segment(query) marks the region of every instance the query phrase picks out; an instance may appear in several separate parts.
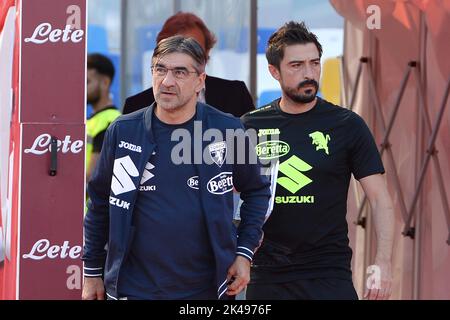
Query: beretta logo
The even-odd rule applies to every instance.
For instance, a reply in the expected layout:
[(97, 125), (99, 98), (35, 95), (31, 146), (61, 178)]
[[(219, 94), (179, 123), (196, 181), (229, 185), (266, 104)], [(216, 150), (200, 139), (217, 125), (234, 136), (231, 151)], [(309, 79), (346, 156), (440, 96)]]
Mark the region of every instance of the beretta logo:
[(271, 159), (278, 158), (285, 155), (289, 153), (290, 149), (289, 145), (285, 142), (277, 140), (272, 140), (274, 141), (266, 141), (261, 143), (256, 146), (256, 152), (257, 156), (261, 159)]
[(224, 194), (233, 190), (233, 179), (232, 172), (222, 172), (220, 173), (209, 180), (207, 186), (208, 191), (213, 194)]
[(199, 190), (199, 177), (197, 176), (192, 176), (194, 177), (190, 177), (187, 181), (187, 184), (190, 188)]

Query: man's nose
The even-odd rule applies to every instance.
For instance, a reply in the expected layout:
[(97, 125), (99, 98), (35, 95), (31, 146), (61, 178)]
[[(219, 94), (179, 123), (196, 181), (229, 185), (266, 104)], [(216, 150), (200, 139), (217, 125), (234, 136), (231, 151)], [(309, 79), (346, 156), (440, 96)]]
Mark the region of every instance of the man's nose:
[(309, 80), (310, 79), (314, 79), (314, 74), (313, 67), (307, 64), (306, 65), (304, 71), (304, 78)]
[(176, 80), (171, 70), (168, 70), (167, 74), (164, 77), (162, 81), (162, 82), (166, 87), (169, 86), (173, 86), (175, 84)]

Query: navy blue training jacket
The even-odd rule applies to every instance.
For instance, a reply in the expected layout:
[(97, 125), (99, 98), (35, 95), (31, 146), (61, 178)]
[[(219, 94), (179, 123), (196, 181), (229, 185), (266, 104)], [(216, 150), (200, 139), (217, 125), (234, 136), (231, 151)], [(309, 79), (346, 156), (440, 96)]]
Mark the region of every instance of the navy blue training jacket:
[[(120, 269), (130, 247), (133, 237), (132, 214), (145, 166), (156, 146), (152, 134), (152, 121), (153, 105), (133, 113), (121, 116), (109, 126), (106, 133), (100, 158), (88, 186), (89, 200), (84, 225), (85, 241), (83, 255), (85, 277), (103, 277), (108, 298), (118, 299), (117, 287)], [(201, 202), (216, 265), (216, 275), (217, 295), (219, 300), (227, 289), (226, 280), (227, 272), (237, 255), (242, 255), (251, 261), (262, 235), (262, 228), (270, 196), (269, 180), (261, 174), (260, 164), (232, 164), (225, 162), (221, 167), (214, 162), (207, 164), (203, 160), (201, 164), (195, 164), (197, 173)], [(227, 129), (244, 129), (239, 119), (221, 112), (206, 104), (198, 103), (195, 121), (201, 121), (202, 137), (205, 130), (214, 128), (220, 130), (225, 140)], [(231, 175), (234, 188), (240, 192), (243, 203), (240, 210), (241, 221), (237, 230), (233, 223), (233, 193), (226, 184), (230, 179), (217, 183), (222, 174)], [(212, 188), (208, 185), (213, 180), (216, 187), (221, 186), (224, 192), (211, 192)], [(254, 152), (248, 137), (246, 137), (246, 152)], [(202, 150), (207, 150), (212, 141), (202, 141)], [(161, 242), (161, 251), (165, 245)]]

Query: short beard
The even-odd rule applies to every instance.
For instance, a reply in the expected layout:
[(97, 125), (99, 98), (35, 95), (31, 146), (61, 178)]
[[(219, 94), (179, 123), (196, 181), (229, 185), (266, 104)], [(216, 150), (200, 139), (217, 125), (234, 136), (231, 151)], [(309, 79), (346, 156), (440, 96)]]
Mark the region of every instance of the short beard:
[[(284, 88), (284, 93), (293, 101), (297, 103), (301, 103), (303, 104), (313, 102), (316, 97), (318, 90), (318, 86), (319, 88), (317, 81), (316, 81), (312, 79), (310, 80), (306, 80), (300, 83), (296, 89), (288, 88)], [(307, 94), (300, 94), (296, 92), (296, 91), (307, 85), (313, 85), (315, 90), (311, 90), (311, 93)]]
[(158, 93), (155, 97), (155, 99), (157, 106), (166, 111), (174, 111), (178, 109), (183, 105), (180, 104), (176, 105), (171, 103), (166, 103), (160, 99), (160, 94)]
[(168, 112), (174, 111), (181, 108), (181, 105), (169, 105), (162, 103), (158, 103), (157, 101), (156, 105), (162, 109), (166, 111), (170, 111)]
[(98, 92), (95, 93), (97, 94), (92, 94), (92, 95), (87, 97), (87, 103), (93, 105), (97, 104), (100, 99), (100, 93)]

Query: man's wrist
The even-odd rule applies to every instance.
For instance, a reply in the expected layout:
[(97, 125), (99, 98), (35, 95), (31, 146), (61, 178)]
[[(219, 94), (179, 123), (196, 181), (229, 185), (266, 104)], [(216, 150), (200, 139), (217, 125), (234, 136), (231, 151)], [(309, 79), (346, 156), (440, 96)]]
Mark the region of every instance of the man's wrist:
[(390, 264), (391, 262), (391, 258), (386, 256), (376, 256), (375, 259), (375, 264)]
[(236, 260), (245, 262), (245, 264), (247, 264), (250, 268), (251, 264), (251, 259), (250, 261), (247, 257), (237, 254), (236, 259)]
[(236, 254), (245, 258), (249, 260), (249, 262), (252, 262), (254, 252), (248, 248), (244, 246), (238, 246), (236, 252)]

